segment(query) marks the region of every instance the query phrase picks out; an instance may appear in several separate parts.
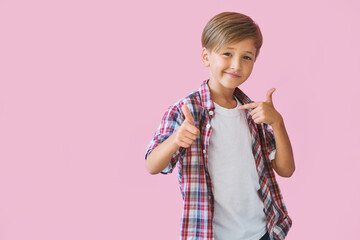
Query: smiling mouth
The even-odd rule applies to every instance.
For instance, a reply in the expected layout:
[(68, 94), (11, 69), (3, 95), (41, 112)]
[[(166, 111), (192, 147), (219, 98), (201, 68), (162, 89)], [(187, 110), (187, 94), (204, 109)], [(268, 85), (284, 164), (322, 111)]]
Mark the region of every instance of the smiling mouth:
[(240, 76), (232, 73), (228, 73), (227, 71), (227, 74), (232, 78), (239, 78)]

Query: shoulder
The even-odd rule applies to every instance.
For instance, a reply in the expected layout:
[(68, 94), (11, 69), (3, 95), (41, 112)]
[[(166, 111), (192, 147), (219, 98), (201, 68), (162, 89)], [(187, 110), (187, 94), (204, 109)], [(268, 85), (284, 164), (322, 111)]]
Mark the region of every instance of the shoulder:
[(197, 90), (198, 91), (194, 91), (186, 96), (187, 97), (182, 98), (172, 105), (168, 107), (168, 111), (167, 112), (171, 114), (183, 115), (182, 111), (181, 109), (183, 105), (187, 105), (189, 109), (193, 114), (197, 112), (201, 109), (201, 100), (199, 91)]

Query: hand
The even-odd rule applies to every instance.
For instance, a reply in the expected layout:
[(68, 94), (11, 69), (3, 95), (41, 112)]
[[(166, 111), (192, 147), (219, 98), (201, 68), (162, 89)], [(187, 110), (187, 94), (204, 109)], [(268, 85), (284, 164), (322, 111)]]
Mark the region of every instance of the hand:
[(182, 105), (182, 110), (185, 116), (185, 119), (178, 130), (175, 133), (175, 141), (178, 146), (186, 148), (190, 147), (190, 146), (194, 141), (200, 133), (199, 129), (195, 126), (195, 122), (192, 115), (190, 111), (186, 105)]
[(283, 120), (281, 115), (278, 113), (274, 107), (272, 99), (272, 96), (273, 92), (277, 89), (273, 88), (267, 92), (266, 101), (264, 102), (259, 102), (247, 104), (243, 105), (238, 108), (238, 110), (249, 109), (253, 109), (250, 113), (250, 114), (256, 124), (264, 123), (268, 124), (272, 126), (279, 123)]

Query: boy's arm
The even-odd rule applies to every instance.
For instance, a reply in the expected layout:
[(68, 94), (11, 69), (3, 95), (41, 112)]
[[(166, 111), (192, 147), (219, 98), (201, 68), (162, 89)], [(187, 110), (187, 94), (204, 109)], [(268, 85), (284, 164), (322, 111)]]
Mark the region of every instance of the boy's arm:
[(275, 159), (271, 161), (273, 169), (277, 172), (277, 174), (283, 177), (291, 177), (293, 173), (295, 170), (295, 165), (292, 148), (285, 126), (285, 125), (283, 120), (281, 116), (281, 120), (271, 125), (273, 129), (275, 138), (276, 146), (276, 148)]
[(146, 159), (146, 167), (150, 174), (157, 174), (161, 172), (169, 163), (174, 153), (181, 147), (188, 148), (190, 146), (200, 133), (199, 129), (195, 127), (195, 122), (191, 113), (187, 106), (183, 104), (182, 108), (185, 118), (180, 127), (164, 141), (152, 150)]
[(283, 177), (290, 177), (295, 170), (295, 166), (292, 148), (284, 123), (282, 116), (278, 113), (274, 107), (272, 99), (272, 95), (275, 90), (274, 88), (268, 91), (267, 96), (265, 102), (261, 102), (246, 104), (239, 107), (240, 110), (245, 109), (253, 109), (250, 113), (255, 123), (259, 124), (261, 123), (265, 123), (271, 126), (273, 129), (275, 137), (276, 147), (275, 159), (271, 161), (273, 169), (277, 172), (277, 174)]
[(179, 147), (174, 140), (175, 135), (173, 134), (155, 148), (151, 152), (146, 159), (146, 168), (150, 174), (157, 174), (161, 172), (169, 163), (172, 156), (179, 148)]

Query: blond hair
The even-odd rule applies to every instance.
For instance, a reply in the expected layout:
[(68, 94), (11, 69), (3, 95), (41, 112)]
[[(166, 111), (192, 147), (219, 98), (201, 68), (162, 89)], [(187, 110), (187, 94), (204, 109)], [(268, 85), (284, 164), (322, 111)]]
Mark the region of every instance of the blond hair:
[(263, 42), (262, 34), (259, 27), (251, 18), (243, 14), (235, 12), (223, 12), (213, 17), (206, 25), (203, 31), (201, 40), (202, 44), (202, 47), (204, 47), (210, 51), (218, 52), (219, 51), (229, 44), (241, 41), (245, 39), (253, 39), (255, 46), (256, 50), (256, 54), (255, 59), (258, 55)]

